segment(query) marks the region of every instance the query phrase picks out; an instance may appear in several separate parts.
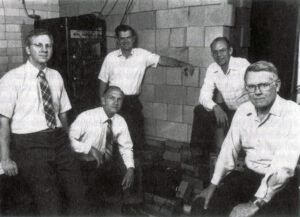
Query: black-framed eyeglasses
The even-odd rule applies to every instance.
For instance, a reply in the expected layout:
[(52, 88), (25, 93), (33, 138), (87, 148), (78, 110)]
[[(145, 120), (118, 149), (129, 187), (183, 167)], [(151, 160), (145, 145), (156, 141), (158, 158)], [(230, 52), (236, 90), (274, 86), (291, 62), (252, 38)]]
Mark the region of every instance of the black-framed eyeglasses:
[(224, 49), (216, 50), (212, 51), (213, 56), (217, 56), (218, 54), (223, 55), (225, 55), (227, 53), (228, 49), (229, 48), (222, 48)]
[(277, 81), (276, 79), (275, 81), (271, 82), (260, 83), (256, 85), (246, 85), (245, 88), (248, 92), (253, 93), (257, 90), (257, 88), (261, 91), (265, 91), (269, 90), (269, 89), (272, 83), (273, 84), (274, 82), (278, 82)]
[(35, 44), (30, 44), (39, 49), (40, 49), (44, 48), (43, 47), (48, 50), (49, 49), (50, 49), (54, 46), (51, 44), (47, 44), (37, 43), (39, 44), (33, 43)]

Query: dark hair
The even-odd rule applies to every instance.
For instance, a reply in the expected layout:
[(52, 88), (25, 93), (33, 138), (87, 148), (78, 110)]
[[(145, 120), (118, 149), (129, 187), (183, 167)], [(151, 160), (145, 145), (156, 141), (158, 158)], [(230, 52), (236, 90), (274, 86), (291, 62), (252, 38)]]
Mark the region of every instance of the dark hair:
[(120, 92), (124, 97), (125, 94), (124, 93), (119, 87), (115, 86), (108, 86), (105, 90), (103, 94), (105, 96), (110, 92), (116, 90)]
[(135, 37), (136, 37), (136, 33), (134, 29), (128, 25), (120, 24), (122, 25), (117, 26), (115, 29), (115, 34), (118, 38), (119, 36), (119, 34), (122, 30), (122, 32), (129, 31), (130, 31), (132, 36)]
[(32, 38), (35, 37), (42, 35), (48, 35), (52, 42), (53, 44), (53, 37), (51, 33), (46, 29), (35, 29), (31, 31), (30, 31), (28, 35), (26, 36), (25, 41), (25, 46), (27, 46), (31, 45)]
[(253, 72), (257, 72), (264, 71), (270, 72), (274, 74), (278, 77), (278, 71), (276, 67), (273, 63), (265, 61), (258, 61), (254, 63), (253, 63), (247, 67), (245, 74), (244, 79), (246, 79), (246, 76), (249, 71)]
[(211, 42), (210, 47), (212, 51), (212, 46), (217, 42), (222, 41), (226, 43), (228, 48), (232, 47), (231, 46), (229, 39), (226, 37), (218, 37), (216, 38)]

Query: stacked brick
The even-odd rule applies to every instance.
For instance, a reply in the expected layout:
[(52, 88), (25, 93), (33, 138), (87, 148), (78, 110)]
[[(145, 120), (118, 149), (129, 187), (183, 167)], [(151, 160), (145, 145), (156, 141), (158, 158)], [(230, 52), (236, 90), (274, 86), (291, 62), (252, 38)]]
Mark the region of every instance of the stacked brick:
[[(24, 52), (24, 44), (23, 40), (25, 35), (33, 28), (33, 19), (27, 17), (23, 8), (22, 0), (4, 0), (0, 2), (0, 78), (10, 69), (20, 65), (27, 59)], [(58, 0), (25, 0), (29, 15), (34, 13), (41, 16), (42, 19), (49, 18), (59, 17), (59, 4)]]

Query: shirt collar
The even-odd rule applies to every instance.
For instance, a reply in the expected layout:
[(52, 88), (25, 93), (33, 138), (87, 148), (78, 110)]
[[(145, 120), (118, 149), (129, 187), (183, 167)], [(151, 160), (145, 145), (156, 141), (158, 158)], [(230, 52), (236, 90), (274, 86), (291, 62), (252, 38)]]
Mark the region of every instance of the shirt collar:
[[(30, 72), (33, 76), (37, 77), (39, 73), (40, 70), (36, 67), (28, 60), (27, 59), (26, 65), (28, 72)], [(46, 75), (47, 69), (47, 67), (46, 67), (42, 70)]]
[[(101, 123), (103, 124), (107, 123), (106, 122), (109, 118), (105, 112), (103, 108), (104, 107), (100, 107), (100, 117), (103, 117), (101, 119)], [(114, 116), (110, 118), (112, 121), (113, 122), (115, 116)]]
[[(281, 116), (282, 110), (282, 98), (278, 95), (277, 94), (274, 102), (269, 112), (269, 114), (276, 116)], [(247, 114), (247, 116), (251, 116), (253, 114), (257, 117), (256, 109), (255, 108), (253, 104), (251, 102), (251, 106), (250, 110)]]
[[(117, 57), (119, 57), (124, 56), (120, 48), (117, 52)], [(132, 48), (131, 51), (130, 55), (131, 57), (134, 53), (134, 48)]]

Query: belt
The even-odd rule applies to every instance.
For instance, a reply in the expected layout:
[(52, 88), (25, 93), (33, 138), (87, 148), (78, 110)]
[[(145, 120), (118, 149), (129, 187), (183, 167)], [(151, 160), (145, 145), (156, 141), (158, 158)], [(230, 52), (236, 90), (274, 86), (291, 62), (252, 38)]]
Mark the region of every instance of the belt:
[(45, 132), (46, 133), (53, 132), (63, 129), (61, 128), (55, 128), (53, 129), (49, 128), (41, 131), (36, 132), (39, 133), (44, 133)]

